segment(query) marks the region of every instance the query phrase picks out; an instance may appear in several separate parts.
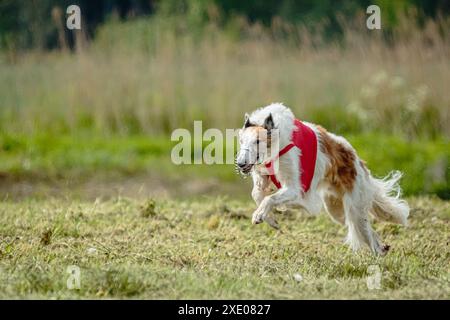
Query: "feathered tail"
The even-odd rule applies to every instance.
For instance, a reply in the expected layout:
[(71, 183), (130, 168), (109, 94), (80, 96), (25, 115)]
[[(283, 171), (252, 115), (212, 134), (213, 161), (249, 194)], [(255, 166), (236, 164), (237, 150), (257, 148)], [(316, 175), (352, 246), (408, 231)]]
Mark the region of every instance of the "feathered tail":
[(398, 183), (402, 176), (402, 173), (398, 171), (393, 171), (384, 178), (382, 179), (371, 178), (376, 190), (372, 206), (371, 213), (377, 218), (385, 221), (407, 225), (407, 219), (409, 215), (409, 208), (408, 203), (404, 200), (400, 199), (401, 189)]

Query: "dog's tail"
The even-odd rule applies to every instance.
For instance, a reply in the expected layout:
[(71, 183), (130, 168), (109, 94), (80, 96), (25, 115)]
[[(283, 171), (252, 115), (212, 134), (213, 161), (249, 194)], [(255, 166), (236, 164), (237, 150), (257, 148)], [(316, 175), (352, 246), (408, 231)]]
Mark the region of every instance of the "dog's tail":
[(393, 171), (382, 179), (378, 179), (371, 177), (371, 179), (376, 189), (374, 199), (372, 204), (371, 213), (377, 218), (385, 221), (407, 225), (407, 219), (409, 215), (409, 208), (408, 203), (404, 200), (400, 199), (401, 189), (398, 183), (402, 176), (402, 173), (398, 171)]

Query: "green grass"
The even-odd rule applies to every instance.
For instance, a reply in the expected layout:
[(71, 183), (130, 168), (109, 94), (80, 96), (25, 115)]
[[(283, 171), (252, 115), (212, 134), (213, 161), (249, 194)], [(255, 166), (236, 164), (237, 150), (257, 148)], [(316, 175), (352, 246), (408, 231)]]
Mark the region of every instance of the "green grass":
[[(386, 243), (392, 245), (391, 251), (383, 258), (372, 256), (367, 250), (353, 254), (342, 242), (346, 229), (333, 223), (326, 215), (315, 217), (294, 213), (277, 214), (283, 232), (275, 231), (265, 224), (253, 226), (250, 221), (250, 215), (255, 206), (248, 201), (237, 201), (226, 198), (205, 198), (195, 201), (153, 200), (141, 201), (128, 198), (116, 198), (106, 201), (78, 201), (59, 199), (7, 201), (0, 202), (0, 298), (209, 298), (272, 298), (279, 299), (306, 298), (376, 298), (393, 299), (397, 298), (446, 299), (450, 296), (449, 252), (448, 247), (450, 215), (450, 204), (434, 198), (409, 198), (412, 209), (409, 228), (379, 222), (374, 226)], [(366, 281), (369, 265), (378, 265), (382, 273), (381, 290), (367, 290)], [(67, 268), (72, 265), (79, 266), (81, 273), (81, 281), (79, 290), (69, 290), (66, 285), (68, 277)], [(304, 280), (296, 281), (293, 274), (300, 274)]]
[[(24, 135), (2, 134), (0, 138), (0, 174), (14, 180), (61, 180), (82, 181), (88, 177), (104, 176), (111, 177), (117, 180), (138, 175), (151, 175), (154, 179), (177, 183), (181, 180), (196, 180), (203, 181), (212, 179), (235, 186), (241, 184), (239, 177), (234, 173), (233, 165), (183, 165), (177, 166), (172, 163), (170, 157), (171, 148), (176, 144), (167, 137), (159, 137), (140, 135), (123, 137), (115, 135), (55, 135), (43, 134), (30, 136)], [(404, 172), (402, 186), (406, 195), (434, 193), (447, 200), (450, 196), (449, 183), (450, 146), (447, 140), (424, 141), (419, 140), (409, 141), (397, 137), (378, 134), (346, 135), (364, 161), (365, 160), (375, 176), (384, 176), (394, 168)], [(243, 189), (237, 188), (239, 194)]]

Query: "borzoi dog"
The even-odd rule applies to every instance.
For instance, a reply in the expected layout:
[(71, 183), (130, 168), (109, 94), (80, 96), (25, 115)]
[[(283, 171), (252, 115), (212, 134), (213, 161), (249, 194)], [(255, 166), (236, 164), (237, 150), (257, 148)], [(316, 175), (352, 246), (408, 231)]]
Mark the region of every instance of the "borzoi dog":
[[(346, 225), (348, 229), (346, 241), (354, 251), (366, 244), (376, 254), (384, 255), (389, 249), (388, 245), (382, 244), (377, 234), (372, 228), (369, 221), (369, 212), (378, 219), (406, 225), (409, 209), (408, 204), (399, 198), (400, 190), (398, 183), (402, 173), (395, 171), (383, 179), (374, 178), (365, 164), (357, 155), (350, 143), (342, 137), (330, 133), (320, 126), (297, 120), (290, 109), (279, 103), (275, 103), (245, 115), (245, 123), (239, 134), (240, 149), (236, 159), (236, 166), (242, 174), (251, 175), (253, 179), (252, 196), (257, 205), (252, 217), (252, 223), (257, 224), (265, 221), (275, 228), (279, 226), (271, 215), (272, 209), (280, 207), (301, 207), (311, 214), (318, 214), (323, 206), (335, 222)], [(275, 192), (271, 186), (277, 187)]]

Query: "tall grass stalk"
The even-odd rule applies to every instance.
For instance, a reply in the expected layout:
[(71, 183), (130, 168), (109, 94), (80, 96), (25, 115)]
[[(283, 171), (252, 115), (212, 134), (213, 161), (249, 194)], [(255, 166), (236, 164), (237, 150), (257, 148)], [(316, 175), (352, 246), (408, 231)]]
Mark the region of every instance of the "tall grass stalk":
[(204, 127), (240, 127), (244, 112), (275, 101), (282, 101), (291, 107), (298, 117), (318, 122), (336, 132), (384, 131), (412, 138), (417, 136), (432, 137), (442, 135), (450, 137), (450, 43), (449, 38), (450, 23), (448, 17), (427, 21), (420, 28), (413, 17), (404, 17), (398, 27), (390, 32), (388, 37), (379, 31), (368, 31), (365, 26), (365, 16), (361, 15), (350, 23), (342, 21), (343, 39), (330, 42), (323, 39), (318, 27), (315, 31), (274, 19), (271, 28), (265, 28), (258, 24), (250, 24), (241, 18), (220, 29), (214, 21), (200, 31), (192, 31), (180, 20), (156, 17), (126, 22), (110, 21), (97, 30), (96, 36), (87, 48), (76, 54), (64, 52), (28, 52), (12, 64), (3, 53), (0, 62), (0, 128), (8, 132), (65, 131), (95, 130), (101, 132), (127, 134), (133, 133), (164, 134), (178, 127), (191, 128), (193, 120), (204, 120)]

